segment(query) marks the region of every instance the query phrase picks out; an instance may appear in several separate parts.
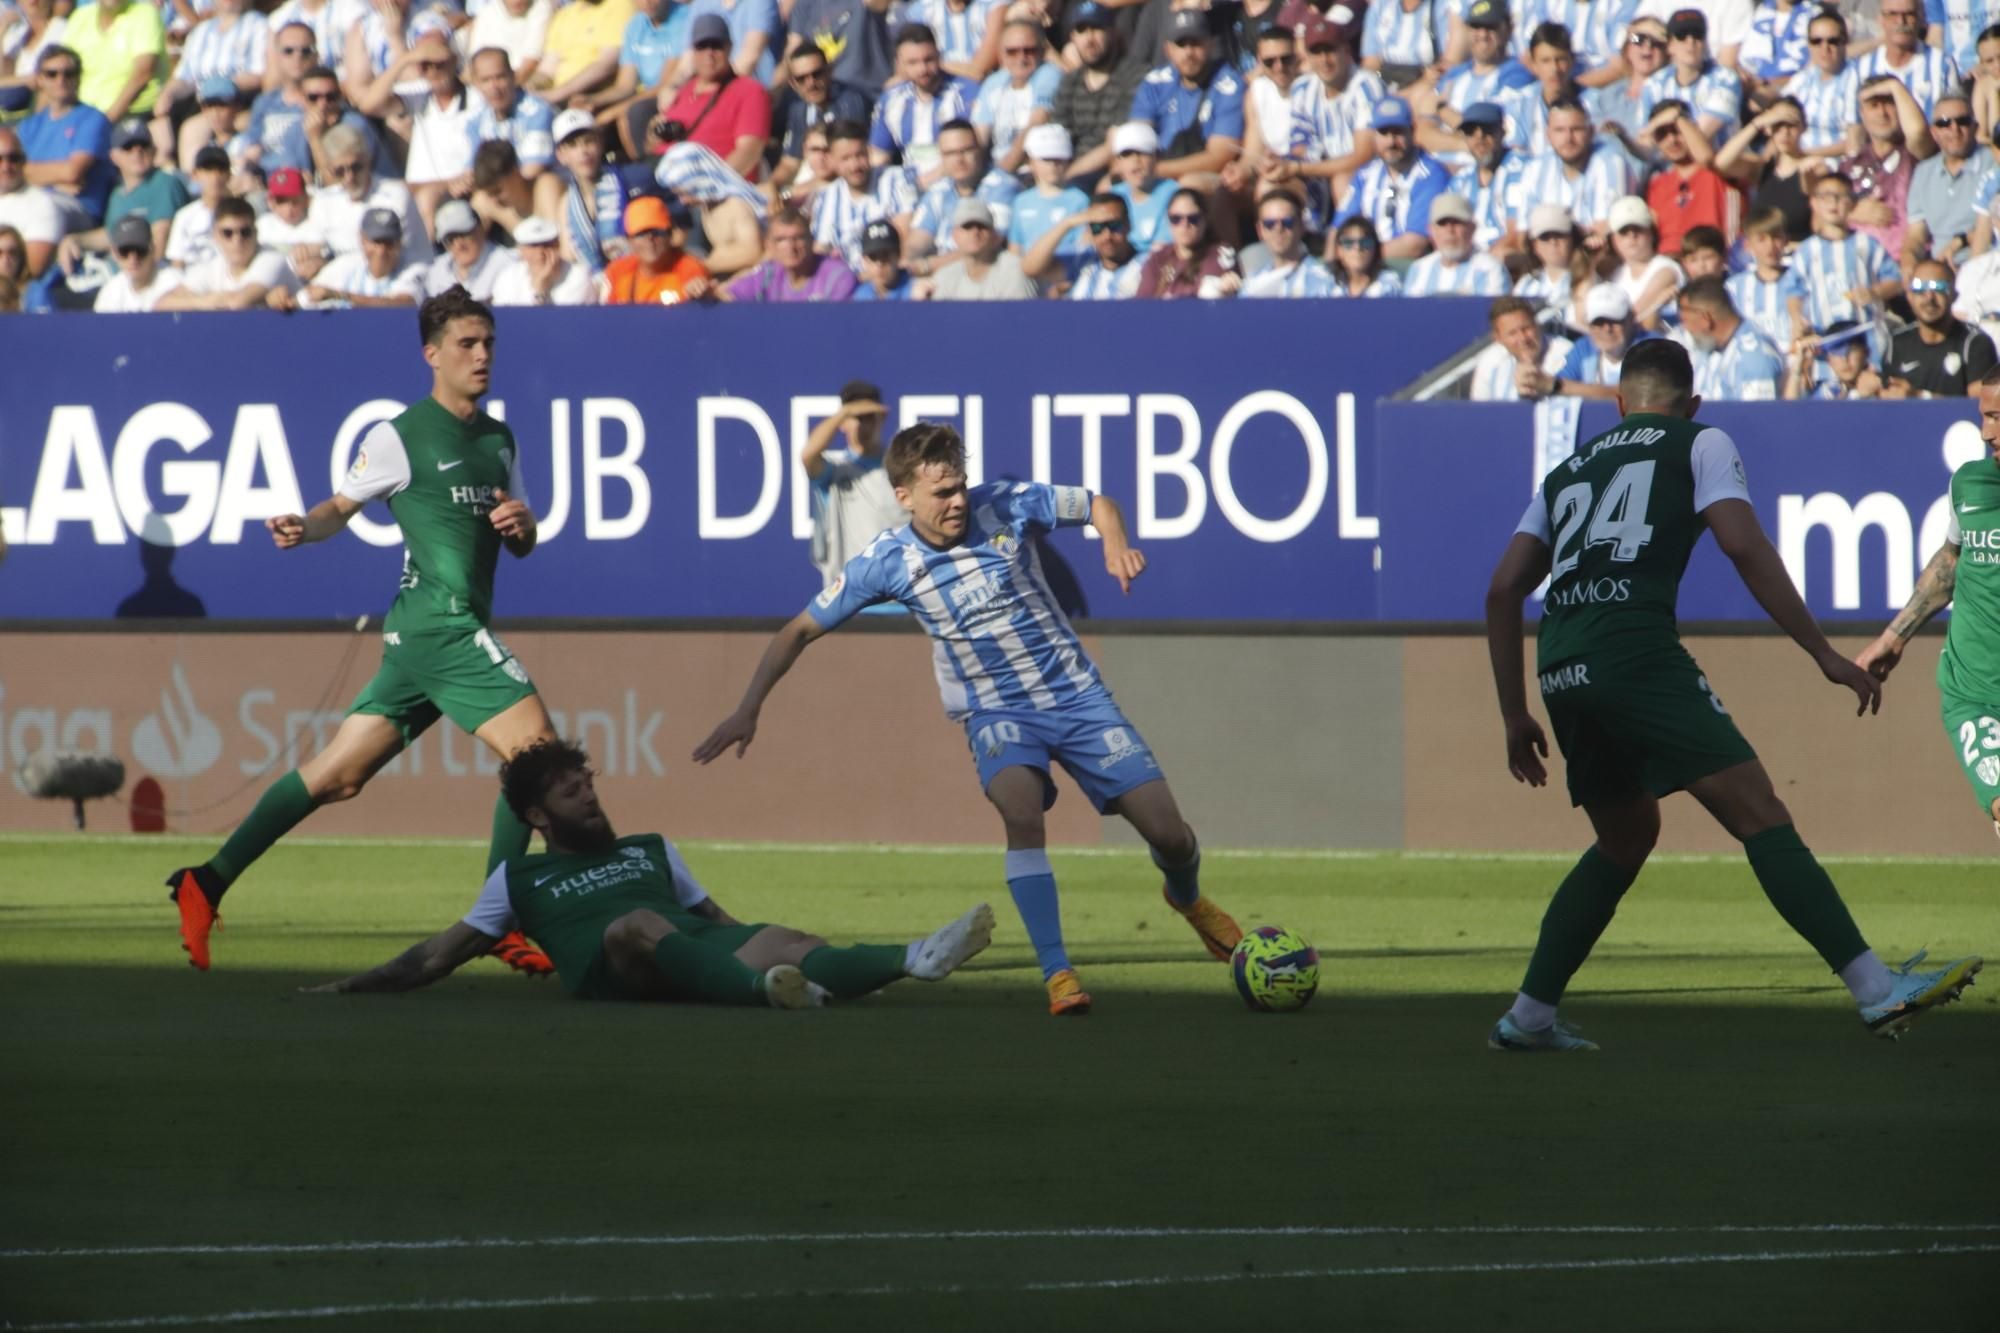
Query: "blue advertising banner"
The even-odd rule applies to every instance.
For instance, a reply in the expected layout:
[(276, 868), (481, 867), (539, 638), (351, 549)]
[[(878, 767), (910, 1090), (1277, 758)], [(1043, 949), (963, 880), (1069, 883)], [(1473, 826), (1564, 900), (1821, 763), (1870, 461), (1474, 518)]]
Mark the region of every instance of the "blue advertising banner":
[[(495, 602), (499, 616), (764, 617), (793, 615), (820, 586), (807, 555), (809, 492), (795, 455), (850, 377), (882, 384), (897, 422), (949, 419), (966, 435), (977, 475), (1079, 482), (1117, 497), (1155, 570), (1121, 599), (1087, 534), (1064, 531), (1052, 543), (1094, 618), (1362, 621), (1377, 616), (1375, 403), (1484, 330), (1484, 301), (1079, 303), (502, 312), (493, 402), (515, 431), (543, 545), (528, 561), (503, 561)], [(124, 612), (238, 618), (347, 618), (384, 611), (396, 591), (400, 536), (377, 505), (331, 542), (282, 554), (271, 546), (261, 520), (310, 507), (333, 491), (365, 430), (429, 390), (413, 313), (356, 311), (305, 315), (74, 316), (7, 322), (0, 409), (0, 516), (11, 551), (0, 571), (0, 618), (107, 618)]]

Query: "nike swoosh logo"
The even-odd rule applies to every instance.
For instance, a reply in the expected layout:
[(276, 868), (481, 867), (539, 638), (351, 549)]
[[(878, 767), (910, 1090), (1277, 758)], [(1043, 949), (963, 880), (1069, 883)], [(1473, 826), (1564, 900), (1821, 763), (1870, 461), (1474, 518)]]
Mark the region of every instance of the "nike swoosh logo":
[(441, 461), (437, 462), (437, 467), (440, 472), (447, 471), (461, 465), (465, 460), (461, 459), (453, 462), (448, 463)]
[(554, 874), (537, 878), (533, 882), (533, 887), (539, 887), (550, 880), (558, 876)]
[(1899, 370), (1906, 372), (1917, 368), (1918, 363), (1914, 362), (1904, 362), (1899, 364)]
[(1980, 512), (1989, 507), (1966, 504), (1960, 504), (1957, 508), (1959, 514), (1968, 514)]

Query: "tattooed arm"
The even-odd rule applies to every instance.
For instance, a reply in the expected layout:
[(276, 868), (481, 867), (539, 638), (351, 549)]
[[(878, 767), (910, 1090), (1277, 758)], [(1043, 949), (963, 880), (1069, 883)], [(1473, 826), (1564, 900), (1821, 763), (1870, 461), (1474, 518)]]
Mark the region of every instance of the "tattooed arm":
[(1920, 627), (1952, 601), (1961, 547), (1948, 542), (1942, 545), (1923, 570), (1907, 603), (1878, 637), (1855, 660), (1878, 679), (1885, 679), (1899, 662), (1905, 645)]
[(444, 931), (413, 946), (394, 959), (370, 971), (304, 990), (315, 993), (398, 992), (425, 986), (443, 978), (460, 966), (490, 951), (497, 940), (462, 922), (457, 922)]

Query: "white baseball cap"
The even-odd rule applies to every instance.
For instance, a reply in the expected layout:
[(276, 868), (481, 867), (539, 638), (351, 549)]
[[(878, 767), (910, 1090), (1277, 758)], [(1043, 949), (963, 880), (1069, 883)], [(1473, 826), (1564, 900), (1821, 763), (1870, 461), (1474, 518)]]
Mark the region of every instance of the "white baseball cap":
[(1159, 147), (1158, 134), (1152, 125), (1141, 120), (1118, 125), (1111, 134), (1111, 146), (1114, 156), (1130, 152), (1157, 154)]
[(1566, 235), (1573, 233), (1575, 224), (1569, 211), (1560, 204), (1538, 204), (1530, 211), (1528, 232), (1531, 239), (1555, 233)]
[(1594, 323), (1600, 320), (1626, 321), (1632, 314), (1632, 304), (1628, 294), (1616, 283), (1600, 282), (1588, 290), (1584, 302), (1585, 323)]
[(1608, 219), (1609, 229), (1614, 233), (1627, 227), (1655, 227), (1655, 218), (1644, 199), (1631, 195), (1627, 195), (1617, 200), (1610, 209)]
[(1025, 151), (1031, 159), (1044, 160), (1070, 160), (1074, 156), (1072, 140), (1066, 128), (1056, 123), (1045, 123), (1029, 128), (1024, 138)]
[(559, 237), (559, 232), (555, 223), (540, 217), (529, 217), (521, 222), (513, 231), (513, 238), (517, 245), (538, 245), (555, 243)]
[(554, 116), (551, 133), (555, 143), (560, 144), (575, 134), (596, 129), (596, 122), (591, 113), (577, 109), (567, 109)]

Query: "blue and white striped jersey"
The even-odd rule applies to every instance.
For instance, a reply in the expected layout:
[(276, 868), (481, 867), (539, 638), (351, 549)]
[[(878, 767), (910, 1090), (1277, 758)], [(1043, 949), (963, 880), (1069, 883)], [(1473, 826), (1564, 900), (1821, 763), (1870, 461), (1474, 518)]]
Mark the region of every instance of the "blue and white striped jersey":
[(1777, 279), (1763, 280), (1754, 269), (1729, 276), (1725, 281), (1725, 286), (1739, 314), (1754, 325), (1771, 342), (1780, 349), (1789, 347), (1792, 341), (1791, 320), (1785, 298), (1788, 288), (1788, 274), (1782, 273)]
[(1538, 320), (1544, 312), (1554, 312), (1558, 325), (1567, 326), (1571, 319), (1571, 306), (1574, 278), (1568, 271), (1552, 274), (1545, 270), (1535, 270), (1524, 275), (1515, 283), (1512, 294), (1536, 304)]
[(891, 86), (876, 105), (870, 132), (870, 147), (886, 152), (908, 154), (910, 150), (934, 146), (939, 127), (954, 119), (969, 119), (978, 89), (968, 80), (946, 74), (943, 85), (935, 96), (927, 96), (912, 83), (904, 81)]
[(1640, 6), (1638, 0), (1528, 0), (1516, 6), (1515, 43), (1518, 54), (1525, 54), (1529, 37), (1540, 22), (1557, 22), (1570, 31), (1575, 59), (1575, 73), (1581, 74), (1600, 68), (1621, 54), (1627, 28)]
[[(1470, 393), (1474, 402), (1520, 402), (1517, 378), (1517, 363), (1511, 353), (1499, 343), (1491, 343), (1481, 352), (1474, 363)], [(1570, 339), (1560, 336), (1547, 338), (1539, 367), (1544, 374), (1559, 375), (1574, 345)]]
[(1518, 61), (1510, 57), (1488, 70), (1479, 72), (1470, 61), (1464, 62), (1443, 76), (1438, 86), (1440, 101), (1460, 112), (1479, 102), (1497, 102), (1502, 94), (1534, 84), (1534, 76)]
[(1376, 57), (1390, 64), (1429, 66), (1437, 62), (1448, 41), (1450, 10), (1455, 11), (1462, 6), (1448, 5), (1442, 0), (1423, 0), (1412, 10), (1405, 10), (1398, 0), (1379, 0), (1369, 7), (1365, 18), (1361, 49), (1363, 57)]
[(210, 18), (197, 23), (187, 35), (172, 77), (177, 81), (198, 85), (204, 79), (218, 77), (236, 79), (245, 75), (261, 75), (265, 70), (270, 28), (265, 16), (252, 10), (240, 14), (226, 31), (220, 19)]
[(312, 29), (317, 60), (338, 72), (344, 59), (347, 33), (354, 25), (363, 21), (370, 7), (361, 0), (327, 0), (316, 9), (308, 9), (303, 0), (287, 0), (268, 17), (268, 30), (275, 34), (288, 24), (301, 23)]
[(601, 170), (590, 191), (596, 212), (594, 217), (584, 201), (584, 185), (566, 172), (563, 225), (579, 262), (592, 272), (601, 272), (606, 266), (605, 244), (623, 235), (622, 216), (627, 194), (621, 176), (614, 170), (607, 168)]
[(832, 179), (814, 195), (811, 230), (817, 249), (839, 252), (851, 268), (859, 272), (861, 235), (867, 223), (877, 219), (892, 219), (914, 211), (917, 202), (914, 181), (907, 168), (892, 166), (875, 171), (869, 192), (858, 196), (843, 177)]
[(1055, 91), (1061, 82), (1063, 70), (1054, 62), (1045, 62), (1036, 68), (1024, 85), (1016, 88), (1007, 70), (996, 70), (981, 83), (974, 101), (970, 118), (974, 126), (988, 131), (991, 155), (996, 161), (1011, 151), (1015, 143), (1026, 131), (1033, 113), (1038, 110), (1052, 111)]
[(1515, 228), (1525, 232), (1532, 207), (1544, 203), (1557, 203), (1568, 209), (1577, 225), (1586, 228), (1608, 220), (1610, 209), (1619, 198), (1637, 193), (1638, 186), (1627, 157), (1609, 141), (1596, 142), (1582, 170), (1573, 179), (1560, 158), (1553, 152), (1546, 152), (1526, 162), (1518, 194), (1519, 207), (1510, 220)]
[(1848, 61), (1837, 75), (1826, 76), (1815, 66), (1808, 66), (1786, 83), (1784, 92), (1798, 99), (1804, 109), (1805, 127), (1801, 141), (1803, 148), (1812, 149), (1833, 146), (1844, 142), (1846, 126), (1859, 123), (1859, 89), (1861, 80), (1858, 65)]
[(1523, 184), (1528, 162), (1508, 151), (1493, 172), (1491, 180), (1482, 183), (1482, 169), (1476, 165), (1465, 167), (1453, 177), (1450, 188), (1471, 204), (1475, 224), (1474, 243), (1479, 250), (1488, 250), (1505, 234), (1514, 218), (1524, 217), (1531, 206), (1524, 202)]
[[(1675, 66), (1669, 65), (1655, 72), (1645, 83), (1641, 100), (1641, 115), (1649, 120), (1656, 106), (1665, 101), (1680, 100), (1689, 106), (1714, 144), (1718, 146), (1740, 126), (1743, 100), (1741, 79), (1734, 71), (1711, 61), (1691, 85), (1682, 85)], [(1635, 135), (1639, 126), (1629, 128)]]
[(1141, 278), (1145, 260), (1144, 254), (1136, 253), (1132, 259), (1120, 268), (1108, 270), (1095, 255), (1078, 271), (1066, 299), (1080, 301), (1131, 299), (1135, 294)]
[(1503, 94), (1499, 100), (1503, 115), (1506, 140), (1511, 150), (1524, 156), (1532, 156), (1550, 151), (1546, 129), (1548, 106), (1538, 82)]
[(1265, 269), (1244, 281), (1240, 294), (1241, 298), (1289, 298), (1330, 297), (1335, 295), (1335, 280), (1322, 262), (1308, 255), (1283, 269), (1276, 266)]
[(1383, 243), (1410, 232), (1426, 231), (1432, 199), (1449, 189), (1450, 173), (1441, 162), (1426, 152), (1418, 151), (1406, 173), (1393, 170), (1379, 157), (1366, 163), (1354, 176), (1332, 220), (1334, 226), (1356, 215), (1369, 218)]
[(1372, 299), (1404, 296), (1401, 278), (1392, 269), (1384, 268), (1373, 278), (1368, 286), (1358, 295), (1350, 291), (1346, 283), (1336, 278), (1331, 296), (1354, 299)]
[(483, 97), (471, 100), (466, 122), (469, 141), (474, 152), (484, 142), (499, 140), (512, 144), (522, 166), (545, 167), (554, 161), (553, 111), (544, 100), (520, 90), (507, 116), (500, 116)]
[(1926, 23), (1943, 28), (1943, 48), (1960, 71), (1975, 70), (1977, 62), (1976, 44), (1979, 33), (1989, 26), (2000, 21), (2000, 0), (1926, 0)]
[(1809, 58), (1807, 32), (1811, 20), (1820, 13), (1820, 7), (1802, 0), (1781, 13), (1774, 0), (1764, 0), (1755, 10), (1747, 34), (1739, 48), (1739, 67), (1760, 80), (1787, 79), (1807, 66)]
[(830, 630), (871, 605), (893, 601), (905, 606), (932, 638), (935, 673), (947, 716), (955, 721), (987, 709), (1051, 711), (1102, 697), (1107, 691), (1047, 583), (1032, 539), (1055, 528), (1086, 525), (1094, 497), (1086, 488), (999, 481), (974, 487), (969, 491), (970, 519), (964, 540), (942, 551), (920, 539), (908, 524), (881, 534), (805, 609), (819, 626)]
[(936, 37), (940, 61), (955, 64), (973, 62), (984, 40), (991, 13), (998, 0), (969, 0), (962, 10), (955, 10), (948, 0), (909, 0), (900, 6), (896, 26), (917, 23), (930, 27)]
[[(380, 75), (388, 70), (394, 57), (390, 43), (387, 22), (381, 10), (367, 7), (361, 23), (362, 42), (373, 74)], [(447, 18), (435, 8), (406, 14), (402, 24), (405, 50), (425, 32), (435, 31), (449, 39), (453, 33)], [(346, 39), (344, 33), (339, 40), (344, 44)]]
[[(1332, 161), (1353, 152), (1357, 132), (1369, 126), (1373, 103), (1387, 94), (1385, 86), (1375, 72), (1355, 68), (1345, 89), (1334, 94), (1317, 75), (1307, 74), (1295, 80), (1290, 89), (1291, 129), (1288, 157), (1305, 162)], [(1332, 208), (1330, 182), (1318, 178), (1305, 180), (1308, 230), (1324, 231)]]
[(1706, 401), (1774, 401), (1779, 397), (1785, 376), (1784, 362), (1777, 349), (1756, 326), (1747, 321), (1739, 325), (1729, 342), (1710, 352), (1696, 355), (1695, 392)]
[[(961, 197), (954, 182), (947, 178), (936, 181), (923, 195), (915, 207), (910, 225), (912, 230), (931, 233), (936, 253), (950, 253), (956, 249), (953, 215)], [(973, 196), (986, 202), (993, 214), (995, 233), (1006, 235), (1011, 217), (1011, 203), (1021, 189), (1019, 180), (996, 168), (991, 168), (976, 186)]]
[(1859, 60), (1860, 79), (1863, 84), (1880, 75), (1890, 75), (1903, 82), (1928, 117), (1937, 99), (1947, 91), (1958, 92), (1958, 71), (1950, 55), (1943, 51), (1925, 45), (1920, 46), (1907, 65), (1899, 69), (1889, 64), (1887, 47), (1878, 47)]
[(1813, 234), (1796, 249), (1786, 276), (1788, 294), (1801, 297), (1806, 320), (1816, 332), (1842, 320), (1866, 321), (1870, 314), (1848, 297), (1849, 292), (1901, 277), (1899, 263), (1879, 241), (1864, 233), (1854, 232), (1837, 241)]
[(1457, 264), (1448, 264), (1434, 251), (1414, 261), (1406, 272), (1403, 282), (1403, 296), (1424, 297), (1450, 295), (1499, 296), (1509, 294), (1510, 280), (1505, 265), (1490, 255), (1474, 252)]

